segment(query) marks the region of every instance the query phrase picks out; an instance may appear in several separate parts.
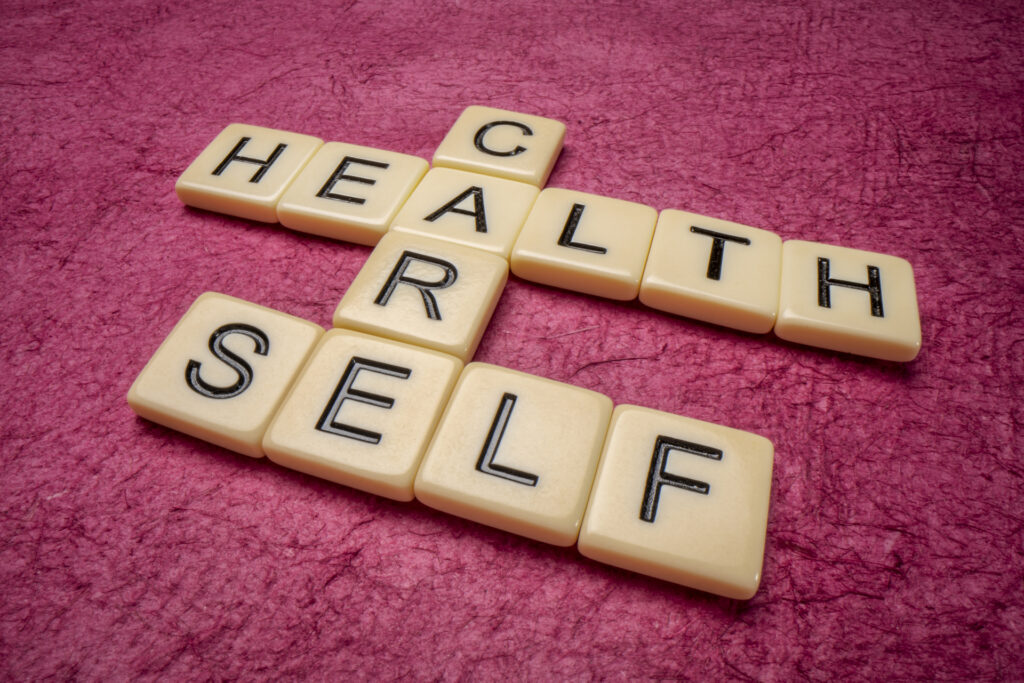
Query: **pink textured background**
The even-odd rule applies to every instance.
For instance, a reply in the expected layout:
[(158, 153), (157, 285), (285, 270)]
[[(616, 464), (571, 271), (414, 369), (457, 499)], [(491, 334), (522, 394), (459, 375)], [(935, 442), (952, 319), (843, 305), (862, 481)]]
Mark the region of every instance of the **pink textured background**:
[[(246, 678), (524, 679), (745, 678), (1024, 679), (1024, 501), (1021, 383), (1024, 379), (1024, 13), (1019, 2), (696, 3), (667, 10), (664, 3), (350, 3), (299, 8), (271, 2), (7, 2), (0, 9), (0, 246), (0, 358), (0, 675), (7, 679)], [(777, 449), (762, 590), (739, 604), (604, 566), (578, 556), (410, 504), (395, 503), (244, 458), (135, 418), (123, 398), (133, 378), (191, 301), (204, 290), (221, 291), (329, 325), (332, 311), (369, 249), (185, 208), (172, 193), (174, 179), (226, 123), (240, 121), (429, 157), (462, 108), (475, 102), (544, 115), (568, 124), (567, 145), (549, 184), (721, 217), (799, 238), (900, 255), (915, 266), (925, 342), (917, 362), (897, 365), (806, 348), (512, 279), (476, 358), (604, 392), (612, 397), (769, 436)]]

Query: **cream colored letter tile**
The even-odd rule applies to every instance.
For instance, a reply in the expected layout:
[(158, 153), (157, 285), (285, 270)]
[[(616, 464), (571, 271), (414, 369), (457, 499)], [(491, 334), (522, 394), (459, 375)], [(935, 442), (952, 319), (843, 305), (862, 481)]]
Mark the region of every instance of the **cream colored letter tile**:
[(277, 207), (278, 218), (283, 225), (296, 230), (366, 245), (374, 245), (388, 229), (398, 210), (428, 169), (428, 162), (418, 157), (339, 142), (329, 142), (322, 146), (286, 191)]
[(757, 590), (761, 577), (773, 463), (773, 447), (770, 441), (754, 434), (636, 406), (620, 405), (615, 409), (579, 539), (579, 552), (592, 559), (686, 586), (737, 599), (749, 599)]
[(138, 415), (155, 422), (252, 457), (262, 457), (261, 441), (269, 423), (286, 392), (324, 330), (312, 322), (221, 294), (207, 292), (198, 297), (148, 362), (129, 390), (128, 402)]
[(455, 356), (465, 361), (472, 357), (497, 304), (507, 279), (508, 265), (504, 259), (473, 248), (408, 234), (390, 232), (382, 238), (341, 300), (334, 315), (334, 326), (357, 330), (435, 349)]
[(322, 140), (307, 135), (236, 123), (228, 125), (200, 154), (177, 180), (175, 190), (180, 200), (190, 206), (269, 223), (278, 222), (276, 207), (286, 188), (322, 144)]
[(639, 298), (642, 303), (656, 309), (749, 332), (764, 333), (771, 331), (776, 319), (781, 265), (781, 238), (770, 232), (722, 220), (676, 210), (664, 210), (660, 214), (641, 283)]
[(434, 166), (454, 168), (497, 176), (541, 186), (545, 184), (563, 145), (566, 125), (556, 120), (481, 106), (471, 106), (464, 110), (437, 149), (433, 158)]
[(551, 544), (566, 546), (575, 543), (612, 409), (612, 401), (600, 393), (491, 365), (475, 363), (465, 367), (415, 481), (415, 496), (424, 504), (474, 521)]
[(921, 347), (921, 333), (913, 270), (906, 260), (893, 256), (835, 246), (802, 241), (786, 241), (783, 245), (781, 289), (778, 320), (774, 329), (776, 335), (784, 340), (891, 361), (909, 361), (915, 358)]
[(263, 439), (263, 448), (271, 460), (286, 467), (392, 499), (407, 501), (413, 499), (413, 481), (423, 454), (463, 364), (451, 355), (337, 328), (326, 333), (288, 395)]
[(524, 221), (539, 192), (536, 186), (501, 178), (447, 168), (435, 168), (429, 171), (403, 206), (392, 224), (392, 230), (428, 236), (488, 251), (507, 259)]
[(512, 251), (511, 270), (518, 276), (531, 281), (617, 300), (636, 299), (658, 214), (653, 208), (640, 204), (563, 189), (549, 188), (541, 191)]

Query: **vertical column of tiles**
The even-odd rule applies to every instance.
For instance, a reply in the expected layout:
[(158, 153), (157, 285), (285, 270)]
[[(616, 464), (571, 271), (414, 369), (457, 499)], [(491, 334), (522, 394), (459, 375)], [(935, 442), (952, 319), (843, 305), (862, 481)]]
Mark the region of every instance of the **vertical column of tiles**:
[(891, 361), (909, 361), (915, 358), (921, 347), (921, 334), (915, 286), (912, 267), (906, 260), (897, 257), (835, 246), (794, 240), (783, 243), (779, 317), (774, 329), (776, 336), (789, 341)]
[(556, 120), (481, 106), (471, 106), (464, 110), (437, 149), (433, 158), (433, 166), (453, 168), (497, 176), (541, 186), (545, 184), (563, 145), (566, 128), (564, 124)]
[(507, 259), (524, 221), (539, 192), (536, 186), (501, 178), (446, 168), (435, 168), (429, 171), (403, 206), (391, 226), (393, 230), (432, 237), (488, 251)]
[(263, 447), (269, 458), (278, 464), (371, 493), (405, 501), (413, 499), (413, 478), (463, 363), (446, 354), (337, 328), (326, 333), (286, 398), (264, 437)]
[(289, 386), (324, 330), (314, 323), (228, 296), (207, 292), (197, 299), (169, 334), (134, 382), (128, 394), (128, 402), (137, 414), (147, 419), (252, 457), (262, 457), (261, 441), (268, 425)]
[(190, 206), (269, 223), (278, 222), (276, 207), (286, 188), (322, 144), (321, 139), (301, 134), (236, 123), (228, 125), (199, 155), (176, 181), (175, 190), (180, 200)]
[(426, 505), (458, 516), (555, 545), (568, 546), (575, 542), (612, 408), (611, 399), (595, 392), (494, 366), (476, 363), (465, 368), (415, 480), (415, 496)]
[(782, 239), (768, 231), (677, 210), (665, 210), (660, 213), (640, 288), (639, 299), (644, 304), (656, 309), (749, 332), (766, 333), (772, 329), (777, 315)]
[(382, 238), (344, 295), (334, 314), (334, 325), (423, 346), (454, 355), (464, 361), (472, 357), (497, 304), (507, 279), (508, 265), (504, 259), (479, 250), (432, 239), (393, 232)]
[(365, 245), (374, 245), (387, 230), (399, 209), (428, 169), (426, 160), (413, 156), (338, 142), (330, 142), (322, 146), (285, 192), (276, 210), (281, 224), (292, 229)]
[(589, 558), (672, 582), (732, 598), (748, 599), (756, 592), (761, 576), (774, 451), (770, 441), (754, 434), (636, 406), (619, 405), (615, 410), (579, 538), (579, 551)]
[(522, 229), (511, 255), (511, 269), (517, 276), (536, 282), (617, 300), (629, 300), (637, 297), (641, 279), (656, 223), (657, 213), (653, 208), (640, 204), (562, 189), (548, 188), (541, 192)]

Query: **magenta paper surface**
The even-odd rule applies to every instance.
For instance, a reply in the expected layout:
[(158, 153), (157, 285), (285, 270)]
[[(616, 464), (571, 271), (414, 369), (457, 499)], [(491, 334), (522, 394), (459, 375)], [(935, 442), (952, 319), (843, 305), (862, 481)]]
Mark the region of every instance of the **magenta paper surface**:
[[(7, 679), (261, 678), (470, 679), (1024, 679), (1024, 479), (1022, 444), (1024, 360), (1024, 14), (1019, 3), (729, 3), (718, 5), (538, 3), (119, 3), (4, 3), (0, 58), (3, 372), (0, 376), (0, 675)], [(135, 376), (196, 295), (214, 289), (330, 326), (330, 316), (370, 249), (186, 208), (173, 196), (174, 179), (226, 124), (237, 121), (429, 157), (461, 110), (474, 103), (552, 117), (568, 124), (566, 147), (548, 184), (718, 217), (802, 239), (895, 254), (915, 267), (924, 347), (912, 364), (893, 364), (809, 348), (511, 278), (475, 359), (598, 390), (611, 398), (751, 431), (773, 440), (776, 456), (762, 586), (751, 601), (736, 602), (654, 580), (409, 503), (396, 503), (233, 454), (134, 417), (124, 397)]]

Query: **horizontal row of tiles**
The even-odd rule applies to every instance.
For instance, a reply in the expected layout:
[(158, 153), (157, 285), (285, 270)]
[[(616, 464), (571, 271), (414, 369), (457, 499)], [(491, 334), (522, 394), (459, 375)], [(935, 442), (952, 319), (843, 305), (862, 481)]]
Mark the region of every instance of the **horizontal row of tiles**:
[(205, 293), (194, 302), (142, 370), (129, 392), (128, 403), (145, 418), (255, 458), (265, 455), (280, 465), (403, 502), (416, 498), (433, 508), (547, 543), (577, 547), (587, 558), (731, 598), (748, 599), (760, 583), (774, 454), (772, 443), (758, 435), (636, 406), (616, 405), (604, 394), (496, 366), (463, 361), (449, 354), (345, 329), (324, 330), (312, 322), (221, 294)]
[[(440, 153), (460, 127), (457, 122), (434, 160), (461, 168), (432, 167), (418, 157), (242, 124), (230, 124), (196, 159), (177, 181), (176, 192), (186, 204), (361, 244), (374, 245), (389, 231), (425, 236), (497, 255), (511, 262), (511, 272), (530, 281), (617, 300), (636, 299), (652, 308), (753, 333), (775, 332), (781, 339), (893, 361), (912, 361), (922, 346), (916, 292), (911, 264), (895, 256), (808, 242), (783, 240), (769, 231), (673, 209), (660, 211), (641, 204), (559, 188), (546, 188), (472, 171), (471, 146), (461, 164), (456, 153)], [(463, 135), (487, 128), (476, 119)]]

